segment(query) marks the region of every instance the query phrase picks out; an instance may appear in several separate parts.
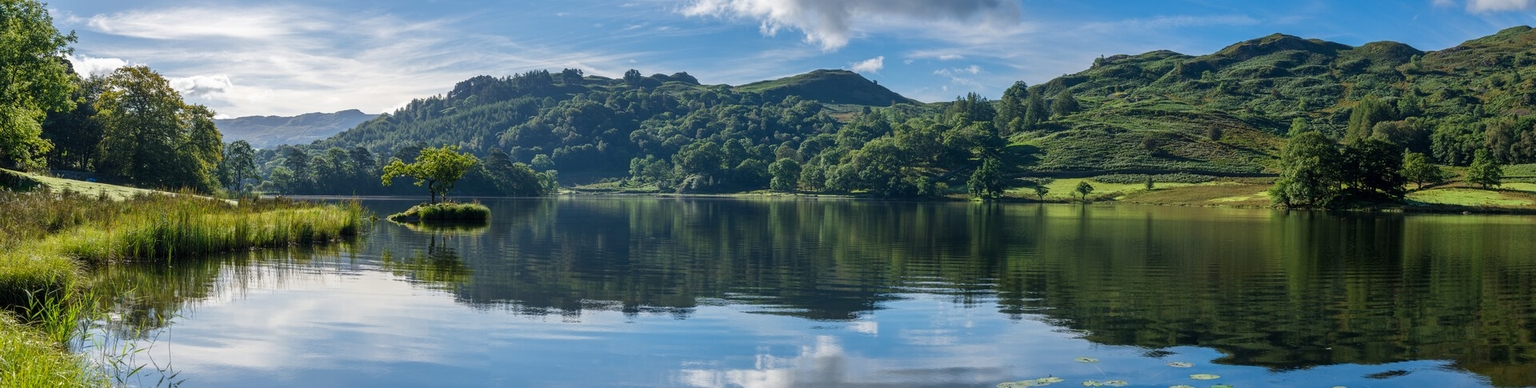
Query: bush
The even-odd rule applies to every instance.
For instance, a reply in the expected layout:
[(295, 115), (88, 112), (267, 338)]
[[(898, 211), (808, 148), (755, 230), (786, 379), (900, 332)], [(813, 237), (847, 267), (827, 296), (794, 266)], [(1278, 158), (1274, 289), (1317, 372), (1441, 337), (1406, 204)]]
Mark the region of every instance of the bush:
[(397, 213), (388, 217), (389, 221), (406, 223), (425, 222), (488, 222), (491, 212), (489, 208), (479, 203), (469, 203), (465, 204), (444, 202), (444, 203), (416, 205), (402, 213)]

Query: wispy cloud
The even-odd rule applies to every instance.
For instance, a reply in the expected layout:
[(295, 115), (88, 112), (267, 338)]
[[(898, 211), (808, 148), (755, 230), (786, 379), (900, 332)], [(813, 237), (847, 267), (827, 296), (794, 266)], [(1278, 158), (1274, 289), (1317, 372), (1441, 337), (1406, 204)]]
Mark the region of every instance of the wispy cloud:
[(1472, 12), (1488, 12), (1515, 11), (1531, 9), (1533, 4), (1533, 0), (1468, 0), (1467, 9)]
[(877, 56), (877, 57), (862, 61), (857, 62), (850, 64), (851, 69), (856, 72), (863, 73), (877, 73), (884, 68), (884, 56)]
[(762, 34), (772, 36), (787, 28), (801, 31), (805, 36), (805, 41), (819, 46), (825, 51), (835, 51), (845, 46), (863, 30), (878, 28), (922, 29), (944, 24), (966, 24), (973, 28), (989, 30), (1019, 23), (1021, 10), (1017, 2), (997, 0), (694, 0), (680, 11), (685, 15), (727, 18), (744, 18), (758, 20)]
[(459, 29), (453, 19), (409, 20), (385, 14), (340, 14), (320, 7), (216, 7), (140, 10), (89, 17), (86, 30), (119, 38), (128, 44), (91, 45), (80, 49), (75, 66), (104, 70), (130, 62), (148, 64), (165, 75), (193, 102), (206, 104), (223, 116), (290, 114), (358, 108), (372, 112), (389, 111), (412, 99), (441, 93), (455, 83), (478, 74), (505, 75), (538, 68), (583, 68), (594, 74), (620, 74), (627, 55), (551, 49), (495, 35), (483, 35)]

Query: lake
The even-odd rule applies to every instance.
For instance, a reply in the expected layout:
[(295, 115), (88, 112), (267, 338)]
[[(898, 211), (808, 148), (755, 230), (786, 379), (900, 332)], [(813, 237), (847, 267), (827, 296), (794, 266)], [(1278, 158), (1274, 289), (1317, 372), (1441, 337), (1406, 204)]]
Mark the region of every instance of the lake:
[[(117, 359), (148, 368), (126, 380), (151, 387), (167, 376), (186, 387), (305, 386), (678, 387), (1021, 386), (1059, 380), (1057, 387), (1109, 382), (1141, 386), (1536, 386), (1536, 216), (1416, 215), (1137, 206), (874, 202), (839, 199), (739, 199), (570, 196), (545, 199), (486, 199), (494, 218), (488, 227), (416, 230), (381, 220), (356, 241), (320, 248), (245, 252), (172, 264), (96, 269), (95, 281), (129, 291), (113, 301), (111, 320), (98, 321), (88, 354), (127, 353)], [(380, 215), (399, 211), (421, 199), (364, 201)]]

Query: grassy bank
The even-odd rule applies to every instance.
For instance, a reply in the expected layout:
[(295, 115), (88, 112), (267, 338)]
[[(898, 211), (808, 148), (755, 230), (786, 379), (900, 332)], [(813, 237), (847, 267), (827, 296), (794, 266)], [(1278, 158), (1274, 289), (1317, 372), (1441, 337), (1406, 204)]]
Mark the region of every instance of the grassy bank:
[(491, 214), (490, 208), (478, 203), (443, 203), (415, 205), (404, 212), (393, 214), (387, 218), (391, 221), (405, 223), (428, 222), (450, 222), (483, 223), (488, 222)]
[[(81, 270), (90, 265), (123, 261), (164, 261), (190, 258), (216, 252), (323, 242), (357, 234), (362, 218), (361, 205), (320, 205), (281, 200), (250, 200), (237, 203), (188, 195), (151, 195), (140, 192), (120, 198), (111, 194), (84, 195), (76, 191), (56, 192), (45, 184), (37, 191), (22, 193), (0, 191), (0, 308), (0, 345), (0, 386), (100, 385), (102, 377), (62, 345), (72, 333), (53, 328), (73, 328), (74, 318), (39, 315), (40, 305), (50, 309), (71, 309), (60, 301), (81, 293)], [(18, 323), (19, 317), (31, 317), (30, 322)]]

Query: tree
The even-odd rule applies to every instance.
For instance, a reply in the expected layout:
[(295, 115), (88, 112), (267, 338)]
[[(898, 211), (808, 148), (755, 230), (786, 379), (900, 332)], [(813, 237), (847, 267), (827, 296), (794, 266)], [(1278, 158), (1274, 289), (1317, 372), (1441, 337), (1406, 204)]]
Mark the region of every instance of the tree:
[(391, 185), (393, 178), (404, 176), (416, 179), (415, 185), (427, 187), (431, 196), (431, 203), (438, 203), (437, 199), (440, 195), (446, 198), (446, 194), (451, 191), (455, 183), (480, 161), (471, 154), (458, 152), (459, 146), (450, 145), (437, 148), (424, 148), (414, 162), (408, 164), (398, 159), (393, 159), (383, 170), (382, 183), (386, 186)]
[(223, 158), (219, 166), (219, 175), (221, 183), (231, 191), (241, 193), (245, 192), (243, 183), (245, 179), (256, 177), (254, 150), (246, 140), (238, 140), (225, 147)]
[(1081, 200), (1086, 201), (1086, 196), (1091, 194), (1095, 189), (1088, 181), (1084, 180), (1079, 183), (1076, 187), (1074, 191), (1079, 194)]
[(1040, 201), (1044, 202), (1044, 197), (1049, 194), (1050, 188), (1046, 184), (1042, 183), (1037, 183), (1033, 188), (1033, 192), (1036, 194)]
[(775, 162), (768, 167), (769, 172), (772, 177), (770, 186), (773, 190), (784, 191), (791, 191), (795, 190), (800, 179), (801, 172), (801, 168), (800, 164), (792, 159), (784, 158)]
[(30, 168), (42, 167), (43, 157), (52, 147), (51, 143), (41, 137), (42, 129), (41, 123), (48, 112), (66, 111), (74, 106), (70, 98), (74, 85), (71, 81), (69, 65), (62, 57), (71, 52), (67, 45), (75, 40), (74, 34), (60, 34), (43, 4), (33, 0), (7, 0), (0, 3), (0, 162), (9, 162), (21, 167)]
[(1037, 90), (1028, 94), (1025, 99), (1024, 108), (1024, 125), (1027, 129), (1031, 129), (1040, 123), (1045, 122), (1049, 117), (1050, 112), (1043, 96), (1044, 90), (1037, 86)]
[(1373, 95), (1367, 95), (1358, 102), (1351, 112), (1346, 130), (1346, 140), (1352, 142), (1369, 138), (1376, 123), (1391, 120), (1393, 115), (1392, 106), (1380, 100)]
[(999, 198), (1003, 192), (1003, 184), (1001, 164), (996, 158), (986, 158), (983, 162), (980, 167), (975, 170), (968, 181), (969, 192), (973, 198), (985, 199)]
[(104, 129), (97, 119), (94, 105), (101, 93), (105, 83), (102, 77), (81, 78), (79, 75), (72, 77), (77, 86), (71, 95), (75, 108), (65, 111), (49, 113), (42, 125), (42, 138), (50, 143), (54, 148), (46, 155), (48, 168), (88, 171), (95, 171)]
[(1026, 108), (1024, 104), (1029, 94), (1027, 84), (1022, 81), (1017, 81), (1005, 90), (999, 102), (995, 119), (995, 127), (1002, 131), (1001, 135), (1006, 136), (1025, 129), (1024, 119)]
[(180, 95), (164, 77), (145, 66), (122, 67), (107, 78), (105, 88), (96, 104), (97, 116), (104, 128), (99, 171), (122, 177), (134, 184), (165, 188), (189, 188), (207, 192), (217, 186), (216, 168), (222, 156), (222, 140), (212, 120), (214, 113), (204, 106), (185, 104)]
[(1407, 180), (1415, 183), (1420, 190), (1427, 184), (1438, 183), (1442, 181), (1446, 178), (1446, 174), (1440, 167), (1430, 163), (1426, 155), (1420, 153), (1408, 151), (1404, 153), (1402, 174)]
[(1317, 131), (1308, 131), (1292, 139), (1283, 149), (1280, 162), (1280, 177), (1268, 192), (1275, 203), (1288, 207), (1327, 207), (1339, 194), (1340, 179), (1339, 172), (1341, 161), (1336, 144)]
[(1378, 139), (1363, 139), (1347, 145), (1342, 152), (1343, 162), (1341, 166), (1342, 181), (1356, 194), (1369, 197), (1381, 194), (1393, 199), (1402, 198), (1406, 180), (1401, 173), (1403, 160), (1401, 156), (1404, 150), (1392, 144)]
[(1054, 98), (1051, 107), (1051, 112), (1053, 116), (1063, 117), (1079, 111), (1081, 107), (1078, 101), (1070, 90), (1064, 90)]
[(1468, 169), (1466, 175), (1467, 182), (1480, 185), (1484, 189), (1491, 187), (1496, 187), (1502, 184), (1503, 173), (1502, 169), (1493, 159), (1485, 149), (1479, 149), (1476, 152), (1471, 165)]

